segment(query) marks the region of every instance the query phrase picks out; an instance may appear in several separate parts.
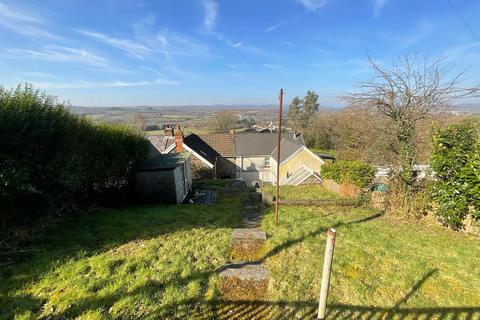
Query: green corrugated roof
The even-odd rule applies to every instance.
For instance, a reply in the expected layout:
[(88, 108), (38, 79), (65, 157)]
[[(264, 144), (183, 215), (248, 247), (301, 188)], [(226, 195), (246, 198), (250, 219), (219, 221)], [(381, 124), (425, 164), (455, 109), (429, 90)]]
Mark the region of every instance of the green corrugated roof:
[(182, 153), (168, 154), (162, 154), (155, 157), (140, 164), (136, 169), (138, 171), (158, 170), (165, 169), (173, 169), (179, 166), (183, 163), (190, 157), (191, 153), (187, 152)]

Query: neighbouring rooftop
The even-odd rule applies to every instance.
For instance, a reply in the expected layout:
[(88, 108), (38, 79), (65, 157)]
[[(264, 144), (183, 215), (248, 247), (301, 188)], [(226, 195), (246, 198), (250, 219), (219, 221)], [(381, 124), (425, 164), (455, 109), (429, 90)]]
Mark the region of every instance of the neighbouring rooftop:
[(160, 170), (173, 169), (179, 166), (185, 162), (191, 155), (188, 151), (184, 153), (162, 154), (155, 157), (151, 159), (146, 161), (138, 166), (136, 169), (138, 171), (149, 171)]

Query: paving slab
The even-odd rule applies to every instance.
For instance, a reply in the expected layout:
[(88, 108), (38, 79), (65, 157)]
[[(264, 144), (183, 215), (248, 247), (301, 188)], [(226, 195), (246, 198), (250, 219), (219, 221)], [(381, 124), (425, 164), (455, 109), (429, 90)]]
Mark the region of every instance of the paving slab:
[(257, 260), (263, 256), (265, 252), (266, 236), (265, 232), (257, 228), (241, 228), (237, 229), (234, 229), (232, 233), (231, 246), (231, 255), (234, 260), (244, 260), (253, 261)]
[(224, 297), (230, 300), (261, 300), (266, 298), (268, 289), (269, 275), (268, 270), (262, 265), (257, 263), (239, 262), (234, 264), (228, 265), (219, 273), (220, 283), (219, 287)]

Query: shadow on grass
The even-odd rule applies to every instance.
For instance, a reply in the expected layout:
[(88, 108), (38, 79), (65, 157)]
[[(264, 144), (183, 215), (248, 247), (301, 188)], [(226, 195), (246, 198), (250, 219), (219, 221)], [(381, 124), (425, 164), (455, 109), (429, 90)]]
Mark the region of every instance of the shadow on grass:
[[(216, 301), (208, 303), (216, 319), (266, 319), (272, 320), (289, 319), (316, 319), (317, 314), (318, 302), (314, 301), (277, 302), (265, 301)], [(423, 308), (397, 308), (397, 309), (362, 306), (339, 304), (333, 304), (328, 307), (327, 319), (416, 319), (480, 319), (480, 307), (445, 307)], [(201, 314), (194, 314), (192, 318), (202, 320), (213, 319), (209, 316), (204, 316)]]
[[(344, 319), (465, 319), (476, 320), (480, 319), (480, 307), (433, 307), (429, 308), (401, 307), (404, 304), (419, 290), (424, 283), (438, 271), (437, 269), (432, 269), (416, 282), (405, 296), (400, 299), (392, 308), (386, 307), (365, 306), (341, 304), (330, 304), (327, 308), (327, 315), (326, 319), (335, 319), (339, 320)], [(267, 320), (294, 319), (316, 319), (318, 308), (318, 301), (291, 301), (287, 302), (281, 301), (277, 302), (271, 301), (233, 301), (217, 300), (215, 301), (202, 302), (203, 306), (200, 310), (208, 310), (211, 314), (207, 315), (200, 313), (194, 313), (191, 318), (202, 320), (212, 319), (211, 315), (214, 314), (214, 319), (263, 319)], [(183, 305), (198, 305), (198, 301), (185, 301)], [(168, 308), (173, 310), (180, 305), (174, 305)]]
[[(184, 287), (192, 282), (200, 282), (206, 287), (210, 278), (229, 267), (229, 264), (212, 271), (202, 272), (195, 272), (187, 277), (176, 277), (164, 282), (151, 280), (143, 286), (126, 292), (118, 292), (114, 294), (100, 298), (94, 296), (90, 299), (86, 299), (72, 306), (64, 312), (61, 316), (71, 317), (81, 314), (86, 311), (98, 308), (104, 306), (110, 306), (117, 301), (128, 296), (132, 296), (149, 294), (161, 292), (167, 287), (173, 285), (177, 287)], [(257, 264), (262, 263), (268, 258), (276, 255), (282, 251), (287, 249), (292, 246), (305, 240), (306, 238), (313, 237), (326, 232), (327, 228), (321, 228), (313, 232), (306, 234), (299, 238), (293, 239), (273, 248), (269, 251), (259, 260), (252, 262), (236, 263), (236, 268), (246, 264)], [(339, 222), (333, 225), (334, 228), (371, 221), (382, 216), (381, 214), (375, 214), (367, 217), (349, 222)], [(204, 304), (206, 303), (193, 300), (189, 302), (193, 304), (197, 303)], [(207, 307), (212, 308), (214, 306), (207, 302)], [(175, 310), (180, 306), (171, 306)]]
[[(220, 300), (204, 301), (204, 291), (196, 298), (189, 300), (184, 300), (162, 306), (156, 309), (155, 313), (149, 314), (142, 314), (142, 316), (163, 319), (272, 319), (314, 319), (316, 316), (318, 301), (230, 301)], [(452, 307), (412, 308), (402, 307), (437, 270), (430, 271), (412, 286), (408, 293), (392, 307), (382, 307), (339, 304), (329, 304), (326, 319), (480, 319), (480, 307)], [(140, 296), (156, 296), (160, 299), (168, 286), (184, 287), (194, 281), (201, 283), (202, 287), (207, 287), (210, 279), (225, 268), (223, 267), (216, 270), (205, 272), (193, 272), (190, 276), (172, 278), (165, 282), (156, 281), (152, 280), (139, 287), (120, 290), (111, 295), (103, 296), (92, 294), (91, 298), (83, 300), (73, 304), (61, 314), (55, 314), (54, 318), (74, 317), (91, 310), (101, 309), (108, 310), (117, 302), (126, 298), (134, 298)], [(4, 297), (0, 300), (17, 307), (17, 311), (27, 311), (38, 312), (44, 302), (33, 298), (23, 297)], [(302, 241), (309, 237), (313, 237), (325, 233), (326, 228), (322, 228), (284, 243), (271, 249), (256, 263), (261, 262)], [(382, 214), (377, 214), (349, 222), (339, 222), (332, 226), (336, 228), (370, 221), (379, 218)], [(182, 226), (187, 228), (206, 222), (201, 219), (193, 223), (186, 223)], [(220, 227), (224, 224), (230, 223), (227, 227), (232, 227), (232, 221), (225, 221), (207, 227)], [(226, 208), (220, 207), (225, 213)]]
[[(163, 235), (180, 231), (198, 228), (209, 229), (232, 228), (240, 225), (243, 205), (248, 189), (235, 182), (223, 182), (213, 186), (207, 184), (210, 188), (219, 190), (219, 199), (215, 205), (205, 206), (181, 205), (137, 206), (128, 207), (118, 210), (111, 209), (68, 217), (54, 226), (47, 228), (28, 250), (19, 250), (31, 254), (19, 256), (17, 263), (0, 268), (0, 315), (1, 320), (4, 315), (2, 309), (10, 312), (15, 309), (18, 314), (28, 311), (37, 312), (45, 301), (28, 296), (10, 296), (10, 293), (20, 289), (27, 283), (37, 281), (54, 265), (58, 265), (70, 259), (80, 259), (104, 252), (134, 240), (146, 240)], [(103, 302), (114, 301), (121, 297), (116, 295)], [(0, 255), (0, 262), (4, 256)]]

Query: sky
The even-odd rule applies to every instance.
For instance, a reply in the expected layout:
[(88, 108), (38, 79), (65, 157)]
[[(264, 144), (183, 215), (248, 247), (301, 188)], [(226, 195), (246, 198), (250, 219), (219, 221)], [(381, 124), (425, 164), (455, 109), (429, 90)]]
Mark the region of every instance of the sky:
[(466, 72), (464, 85), (473, 85), (480, 82), (480, 1), (472, 0), (222, 0), (99, 0), (95, 1), (59, 0), (0, 0), (0, 85), (9, 89), (25, 81), (76, 106), (102, 106), (248, 104), (277, 104), (279, 88), (284, 88), (286, 102), (313, 89), (319, 94), (321, 105), (339, 106), (338, 95), (356, 90), (356, 84), (372, 77), (367, 57), (387, 66), (409, 52), (432, 60), (439, 59), (454, 72)]

